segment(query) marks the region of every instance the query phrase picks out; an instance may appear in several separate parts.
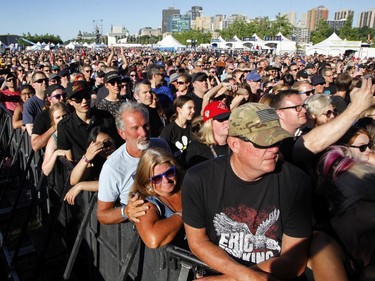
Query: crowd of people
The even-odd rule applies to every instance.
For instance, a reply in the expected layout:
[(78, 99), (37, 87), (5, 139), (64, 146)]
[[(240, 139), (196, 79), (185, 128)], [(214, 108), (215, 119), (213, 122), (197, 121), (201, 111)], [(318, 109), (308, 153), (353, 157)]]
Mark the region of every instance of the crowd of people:
[(33, 150), (45, 153), (41, 168), (46, 176), (50, 174), (58, 157), (66, 157), (74, 166), (70, 179), (71, 188), (65, 196), (66, 204), (74, 204), (81, 191), (98, 192), (97, 219), (101, 224), (134, 223), (145, 245), (150, 248), (158, 248), (171, 243), (190, 250), (220, 275), (195, 277), (204, 280), (292, 280), (313, 274), (315, 280), (375, 280), (375, 188), (375, 152), (373, 142), (375, 135), (375, 59), (360, 60), (353, 57), (316, 55), (306, 56), (294, 54), (276, 55), (269, 53), (230, 52), (210, 50), (199, 50), (177, 53), (162, 52), (145, 48), (110, 48), (93, 50), (89, 49), (6, 52), (0, 56), (0, 102), (13, 116), (13, 128), (28, 132)]

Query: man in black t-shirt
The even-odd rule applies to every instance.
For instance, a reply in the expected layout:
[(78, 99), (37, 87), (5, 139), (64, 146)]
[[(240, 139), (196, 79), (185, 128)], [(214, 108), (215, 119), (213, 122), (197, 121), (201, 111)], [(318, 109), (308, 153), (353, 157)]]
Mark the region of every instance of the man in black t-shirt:
[(221, 280), (270, 280), (271, 276), (281, 280), (288, 280), (298, 277), (304, 270), (308, 259), (309, 239), (311, 231), (310, 187), (307, 177), (301, 170), (290, 164), (279, 160), (278, 155), (279, 143), (284, 139), (292, 136), (280, 126), (278, 115), (274, 110), (262, 104), (248, 103), (233, 110), (229, 120), (229, 136), (227, 142), (232, 151), (231, 155), (213, 159), (199, 164), (188, 170), (185, 176), (182, 188), (183, 218), (190, 248), (195, 255), (215, 270), (222, 273)]
[[(46, 146), (49, 139), (56, 130), (56, 125), (51, 126), (51, 120), (50, 115), (49, 108), (46, 108), (36, 116), (33, 127), (32, 131), (31, 140), (31, 144), (34, 151), (38, 151)], [(59, 102), (65, 102), (66, 93), (64, 87), (58, 84), (54, 84), (46, 87), (46, 95), (48, 102), (52, 105)]]

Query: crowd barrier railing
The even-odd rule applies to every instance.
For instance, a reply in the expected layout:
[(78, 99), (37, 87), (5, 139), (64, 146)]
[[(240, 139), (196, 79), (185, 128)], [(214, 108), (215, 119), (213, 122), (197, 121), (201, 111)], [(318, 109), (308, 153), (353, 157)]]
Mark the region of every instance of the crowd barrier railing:
[[(30, 198), (27, 208), (27, 215), (21, 227), (21, 234), (14, 248), (2, 247), (7, 250), (6, 256), (11, 273), (15, 273), (22, 243), (28, 231), (27, 225), (35, 211), (43, 214), (40, 218), (45, 229), (44, 243), (38, 253), (36, 265), (33, 274), (33, 279), (37, 280), (43, 273), (47, 250), (52, 248), (51, 239), (52, 235), (57, 233), (66, 249), (67, 257), (62, 278), (67, 281), (73, 278), (80, 279), (80, 275), (86, 280), (124, 280), (128, 278), (135, 280), (172, 281), (177, 280), (181, 281), (194, 279), (193, 275), (197, 272), (203, 273), (211, 270), (190, 252), (179, 248), (173, 245), (169, 245), (156, 249), (149, 249), (142, 243), (134, 225), (130, 222), (121, 223), (116, 225), (101, 225), (96, 218), (97, 202), (96, 192), (82, 192), (76, 199), (75, 205), (68, 205), (63, 200), (64, 196), (70, 187), (69, 180), (72, 164), (63, 157), (59, 157), (51, 174), (46, 181), (40, 168), (43, 154), (32, 150), (28, 134), (20, 129), (14, 130), (11, 124), (11, 115), (2, 108), (0, 114), (0, 144), (3, 153), (16, 160), (12, 165), (17, 165), (19, 170), (16, 199), (12, 201), (11, 211), (8, 215), (8, 225), (5, 231), (4, 240), (4, 245), (6, 245), (10, 227), (17, 214), (21, 195), (29, 194)], [(17, 274), (13, 274), (13, 279), (17, 280)], [(45, 199), (41, 194), (44, 189)]]

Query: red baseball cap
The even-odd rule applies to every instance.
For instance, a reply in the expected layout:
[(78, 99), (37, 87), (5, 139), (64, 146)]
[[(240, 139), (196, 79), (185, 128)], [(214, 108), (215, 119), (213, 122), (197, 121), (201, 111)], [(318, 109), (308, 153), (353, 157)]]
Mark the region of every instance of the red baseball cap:
[(218, 120), (223, 119), (229, 117), (231, 112), (229, 108), (226, 105), (226, 104), (220, 101), (216, 101), (209, 103), (204, 109), (203, 114), (203, 118), (204, 122), (205, 122), (210, 119)]

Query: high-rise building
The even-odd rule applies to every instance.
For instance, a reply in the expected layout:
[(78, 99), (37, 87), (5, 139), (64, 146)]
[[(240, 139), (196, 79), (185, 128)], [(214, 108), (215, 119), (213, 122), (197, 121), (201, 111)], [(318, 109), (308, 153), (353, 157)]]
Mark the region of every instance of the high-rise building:
[(169, 17), (171, 17), (173, 15), (180, 15), (180, 10), (178, 9), (172, 8), (174, 7), (170, 7), (167, 9), (163, 9), (162, 12), (162, 33), (165, 33), (167, 30), (167, 25)]
[(289, 23), (293, 25), (294, 26), (298, 25), (297, 24), (297, 17), (296, 12), (289, 12), (282, 14), (282, 16), (286, 16), (287, 19)]
[(166, 32), (180, 32), (190, 30), (191, 28), (190, 23), (191, 25), (191, 19), (189, 14), (184, 14), (186, 15), (173, 15), (169, 17), (167, 24)]
[(191, 21), (194, 22), (194, 29), (204, 31), (211, 31), (212, 29), (212, 22), (211, 17), (207, 16), (199, 16), (201, 17), (196, 17), (196, 19)]
[(352, 10), (343, 10), (335, 12), (334, 19), (334, 20), (338, 21), (337, 20), (347, 19), (350, 16), (354, 16), (354, 11)]
[(327, 21), (328, 19), (328, 9), (323, 6), (319, 6), (316, 8), (312, 9), (307, 12), (307, 28), (308, 28), (310, 32), (315, 30), (318, 24), (322, 19)]
[(223, 21), (226, 17), (223, 15), (215, 15), (212, 19), (212, 31), (221, 30), (223, 29)]
[(201, 17), (203, 14), (203, 8), (200, 6), (192, 6), (191, 10), (189, 12), (190, 15), (192, 20), (196, 20), (197, 17)]
[(375, 9), (372, 9), (372, 10), (361, 12), (359, 18), (359, 22), (358, 24), (359, 28), (365, 27), (374, 28), (375, 28)]

